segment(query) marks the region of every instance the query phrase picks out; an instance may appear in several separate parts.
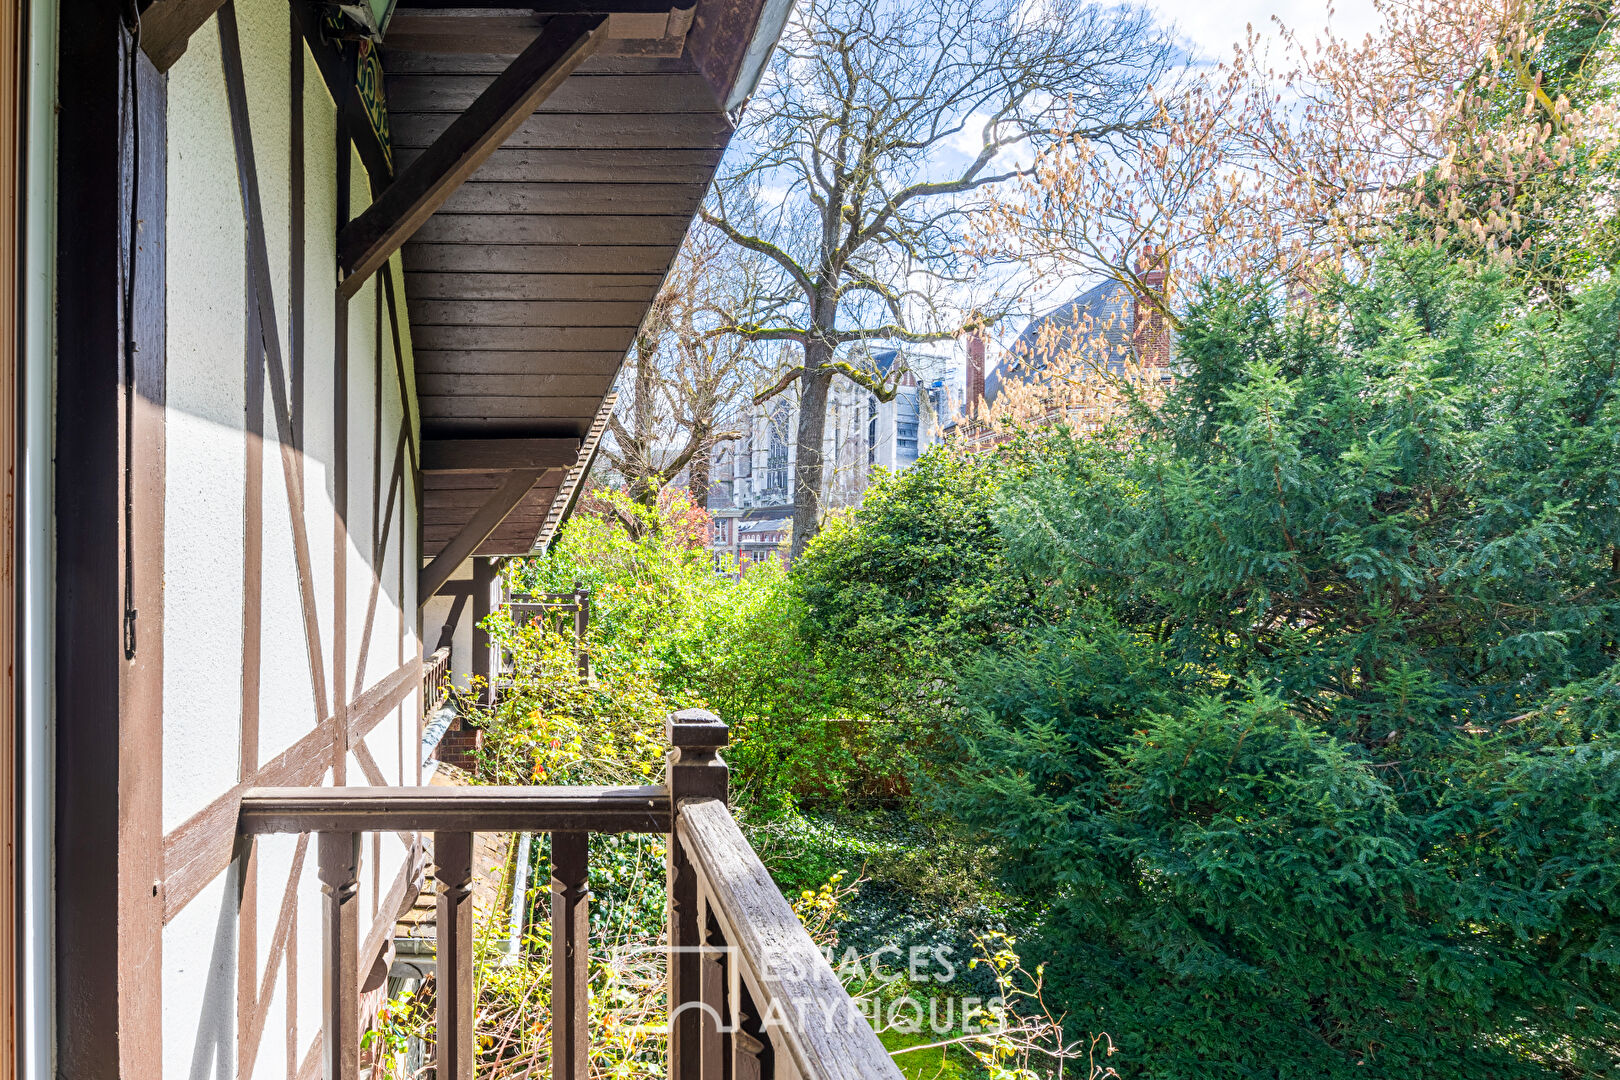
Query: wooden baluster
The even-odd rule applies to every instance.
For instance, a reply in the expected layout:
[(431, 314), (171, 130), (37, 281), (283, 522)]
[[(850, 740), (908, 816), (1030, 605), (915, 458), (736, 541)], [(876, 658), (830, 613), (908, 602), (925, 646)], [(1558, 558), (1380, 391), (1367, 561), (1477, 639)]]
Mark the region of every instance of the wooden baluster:
[(588, 873), (588, 834), (583, 832), (558, 832), (551, 834), (552, 999), (552, 1080), (587, 1080), (589, 1069), (589, 1002), (588, 979), (589, 934), (587, 877)]
[(574, 596), (574, 629), (576, 644), (575, 653), (580, 680), (588, 680), (590, 676), (590, 662), (588, 644), (590, 592), (584, 589), (576, 589)]
[(435, 877), (439, 884), (436, 920), (437, 1080), (473, 1080), (475, 1059), (474, 947), (473, 942), (474, 916), (471, 884), (474, 834), (463, 832), (434, 832)]
[[(668, 1063), (670, 1080), (701, 1080), (700, 1011), (687, 1006), (702, 1000), (699, 945), (701, 945), (696, 873), (674, 832), (672, 820), (667, 849), (667, 885), (670, 952), (668, 958), (670, 1029)], [(695, 709), (674, 713), (669, 722), (670, 749), (666, 769), (666, 780), (675, 812), (683, 799), (727, 799), (728, 771), (716, 751), (727, 742), (728, 729), (713, 713)]]
[(732, 1080), (768, 1080), (774, 1076), (774, 1051), (767, 1041), (759, 1011), (745, 981), (738, 979), (737, 986), (740, 1000), (737, 1004), (737, 1029), (731, 1035), (732, 1069)]
[(359, 901), (360, 833), (320, 833), (318, 840), (318, 875), (323, 894), (323, 1076), (331, 1080), (359, 1080), (360, 1033), (359, 1028)]
[(734, 1050), (733, 1067), (733, 1080), (765, 1080), (762, 1057), (765, 1046), (763, 1042), (745, 1030), (740, 1029), (731, 1035)]
[(700, 1018), (696, 1009), (684, 1007), (701, 1000), (699, 955), (687, 951), (698, 944), (697, 895), (695, 871), (677, 837), (672, 834), (668, 839), (666, 862), (670, 952), (667, 961), (669, 984), (668, 998), (671, 1021), (668, 1050), (668, 1075), (671, 1080), (699, 1080), (701, 1064), (699, 1053)]
[(702, 922), (707, 928), (705, 943), (708, 947), (700, 957), (700, 985), (704, 1008), (701, 1012), (701, 1080), (730, 1080), (729, 1039), (723, 1028), (731, 1028), (734, 1016), (726, 985), (728, 956), (722, 951), (725, 943), (712, 917), (705, 910)]

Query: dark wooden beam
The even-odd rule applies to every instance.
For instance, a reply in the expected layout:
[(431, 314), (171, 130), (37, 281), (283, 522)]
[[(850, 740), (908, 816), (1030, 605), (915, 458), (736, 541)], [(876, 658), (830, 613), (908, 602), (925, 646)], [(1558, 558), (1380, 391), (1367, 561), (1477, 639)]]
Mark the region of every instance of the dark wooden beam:
[(603, 787), (599, 786), (353, 787), (318, 787), (255, 788), (243, 792), (238, 829), (244, 834), (321, 832), (424, 831), (506, 832), (521, 831), (669, 832), (671, 804), (667, 788), (660, 786)]
[(481, 624), (499, 605), (499, 573), (496, 559), (476, 556), (473, 561), (472, 622), (472, 675), (484, 679), (480, 697), (486, 706), (493, 708), (500, 665), (500, 651)]
[(473, 515), (458, 533), (420, 573), (417, 595), (421, 604), (433, 596), (459, 565), (472, 555), (528, 493), (543, 474), (545, 470), (527, 469), (512, 471), (505, 481)]
[(421, 469), (424, 473), (487, 472), (515, 469), (571, 468), (577, 458), (581, 441), (572, 438), (488, 438), (484, 439), (425, 439), (423, 443)]
[(345, 226), (339, 234), (339, 263), (346, 276), (339, 290), (349, 297), (376, 271), (484, 160), (500, 146), (606, 37), (607, 15), (572, 15), (556, 18), (425, 151), (408, 166), (366, 211)]
[(339, 111), (338, 122), (346, 127), (366, 169), (370, 188), (374, 195), (392, 180), (393, 170), (389, 158), (369, 120), (356, 80), (354, 67), (347, 59), (346, 52), (355, 46), (326, 38), (322, 17), (313, 0), (291, 0), (290, 6), (293, 22), (306, 43), (334, 102), (346, 103)]
[[(387, 155), (366, 117), (355, 81), (343, 59), (342, 46), (323, 37), (319, 13), (310, 0), (291, 0), (292, 19), (310, 46), (311, 52), (334, 100), (351, 102), (340, 121), (350, 128), (375, 191), (393, 175)], [(158, 71), (165, 72), (184, 54), (191, 38), (227, 0), (151, 0), (141, 11), (141, 47)]]
[[(53, 650), (39, 692), (52, 698), (52, 783), (44, 797), (54, 800), (54, 830), (40, 866), (55, 884), (45, 909), (27, 914), (53, 930), (37, 960), (53, 977), (33, 1007), (58, 1019), (42, 1043), (29, 1040), (27, 1055), (37, 1072), (76, 1077), (136, 1077), (162, 1074), (163, 920), (167, 875), (163, 849), (163, 796), (166, 323), (167, 92), (164, 77), (135, 48), (114, 3), (65, 3), (51, 42), (62, 77), (55, 89), (55, 192), (46, 212), (54, 215), (55, 382), (44, 386), (59, 421), (49, 495), (56, 520), (86, 525), (45, 531), (37, 549), (32, 528), (25, 535), (31, 559), (51, 559)], [(16, 439), (15, 413), (7, 413), (5, 438)], [(47, 139), (33, 153), (51, 153)]]
[(551, 19), (579, 15), (606, 15), (606, 39), (599, 52), (604, 56), (679, 57), (696, 11), (693, 0), (566, 0), (516, 5), (509, 0), (463, 4), (429, 2), (419, 6), (400, 6), (390, 24), (387, 42), (391, 55), (415, 52), (509, 55), (521, 51), (541, 33), (549, 32)]
[(141, 48), (160, 72), (166, 72), (185, 52), (191, 35), (203, 26), (223, 4), (226, 0), (154, 0), (140, 12)]

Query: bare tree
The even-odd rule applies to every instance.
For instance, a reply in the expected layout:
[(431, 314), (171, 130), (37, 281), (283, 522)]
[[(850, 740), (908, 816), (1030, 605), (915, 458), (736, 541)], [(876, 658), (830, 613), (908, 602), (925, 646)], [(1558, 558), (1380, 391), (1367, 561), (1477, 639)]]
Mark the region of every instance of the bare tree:
[(836, 375), (853, 380), (884, 400), (892, 398), (898, 371), (885, 376), (838, 357), (840, 346), (871, 339), (919, 343), (949, 339), (983, 316), (986, 305), (965, 300), (974, 268), (959, 248), (977, 191), (1020, 175), (1010, 158), (1040, 149), (1065, 115), (1086, 118), (1068, 137), (1102, 141), (1122, 139), (1153, 116), (1149, 86), (1173, 60), (1169, 40), (1143, 10), (1063, 0), (803, 0), (790, 20), (771, 66), (739, 129), (737, 157), (702, 213), (705, 220), (761, 261), (763, 280), (755, 305), (732, 329), (747, 340), (799, 342), (803, 357), (756, 398), (762, 401), (797, 382), (800, 390), (792, 551), (797, 556), (818, 529), (826, 397)]
[(1327, 31), (1310, 41), (1277, 22), (1270, 37), (1251, 29), (1229, 57), (1157, 95), (1157, 115), (1124, 153), (1100, 153), (1088, 142), (1083, 115), (1065, 119), (1060, 128), (1077, 127), (1079, 138), (1059, 137), (975, 219), (973, 250), (1012, 253), (1044, 268), (1112, 277), (1174, 321), (1161, 292), (1146, 286), (1136, 252), (1145, 247), (1161, 254), (1147, 269), (1283, 284), (1306, 296), (1320, 271), (1339, 264), (1362, 270), (1388, 236), (1424, 234), (1466, 256), (1480, 255), (1554, 281), (1612, 243), (1620, 128), (1613, 102), (1613, 48), (1599, 32), (1613, 17), (1606, 7), (1568, 0), (1374, 0), (1382, 24), (1360, 42)]
[(637, 334), (627, 366), (628, 391), (609, 423), (610, 438), (602, 449), (608, 463), (637, 503), (654, 506), (661, 491), (686, 470), (692, 499), (701, 507), (707, 497), (710, 455), (718, 443), (743, 437), (730, 425), (759, 373), (752, 342), (722, 331), (734, 321), (736, 311), (747, 304), (751, 288), (750, 268), (716, 232), (699, 227), (688, 236), (676, 263)]

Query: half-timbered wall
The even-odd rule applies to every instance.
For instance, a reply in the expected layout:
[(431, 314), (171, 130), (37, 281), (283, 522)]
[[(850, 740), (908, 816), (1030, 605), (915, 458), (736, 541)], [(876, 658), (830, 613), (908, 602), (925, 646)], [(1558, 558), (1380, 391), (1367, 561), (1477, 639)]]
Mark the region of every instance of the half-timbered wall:
[(434, 596), (427, 599), (422, 608), (423, 651), (430, 653), (441, 647), (450, 646), (450, 670), (453, 683), (460, 689), (466, 690), (477, 667), (474, 648), (475, 624), (498, 605), (498, 583), (492, 569), (475, 574), (475, 561), (482, 561), (487, 567), (491, 560), (483, 558), (464, 563)]
[[(344, 304), (335, 293), (337, 225), (369, 205), (371, 183), (359, 156), (339, 136), (337, 106), (285, 0), (235, 0), (196, 34), (167, 77), (167, 363), (163, 645), (162, 810), (165, 867), (161, 981), (164, 1076), (217, 1078), (306, 1076), (319, 1070), (321, 939), (314, 845), (298, 836), (236, 840), (236, 793), (253, 784), (416, 783), (421, 645), (417, 638), (418, 466), (409, 333), (398, 259)], [(414, 836), (368, 837), (360, 886), (370, 958), (391, 946), (393, 919), (419, 857)]]

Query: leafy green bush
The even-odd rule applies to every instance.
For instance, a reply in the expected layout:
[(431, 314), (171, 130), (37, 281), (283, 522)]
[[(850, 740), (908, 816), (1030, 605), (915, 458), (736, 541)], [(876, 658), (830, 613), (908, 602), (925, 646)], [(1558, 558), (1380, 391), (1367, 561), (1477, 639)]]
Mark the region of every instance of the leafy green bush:
[(903, 473), (879, 472), (859, 508), (830, 518), (794, 569), (805, 603), (803, 630), (839, 667), (839, 674), (875, 715), (915, 717), (928, 698), (948, 688), (953, 662), (1030, 619), (1039, 598), (1031, 580), (1005, 558), (1005, 543), (992, 518), (1001, 487), (1030, 470), (1039, 459), (1039, 443), (1025, 436), (993, 453), (976, 453), (952, 443), (936, 443)]
[(494, 645), (511, 657), (510, 682), (491, 709), (470, 698), (461, 703), (469, 721), (486, 732), (477, 770), (481, 782), (504, 784), (655, 784), (662, 778), (666, 719), (674, 707), (663, 694), (647, 662), (632, 653), (612, 653), (598, 660), (593, 680), (580, 680), (572, 640), (539, 623), (516, 626), (504, 610), (491, 616), (483, 623)]
[[(847, 696), (838, 674), (801, 631), (805, 606), (791, 578), (776, 564), (761, 564), (740, 575), (718, 572), (688, 525), (693, 509), (680, 498), (658, 511), (642, 508), (616, 492), (600, 492), (595, 500), (612, 512), (576, 514), (550, 553), (514, 565), (513, 585), (536, 593), (591, 589), (590, 651), (604, 685), (624, 674), (644, 675), (669, 708), (710, 707), (732, 726), (732, 745), (726, 756), (733, 770), (735, 802), (780, 811), (800, 795), (833, 798), (878, 785), (895, 774), (880, 732), (842, 720)], [(633, 698), (642, 695), (642, 682), (632, 681)]]
[(1620, 1074), (1620, 315), (1620, 285), (1592, 286), (1564, 313), (1532, 309), (1504, 276), (1453, 268), (1432, 251), (1388, 251), (1367, 283), (1340, 283), (1302, 315), (1237, 286), (1207, 292), (1192, 309), (1180, 345), (1190, 371), (1140, 440), (1075, 440), (1002, 491), (997, 515), (1011, 568), (1049, 588), (1042, 602), (1065, 617), (977, 663), (961, 687), (970, 715), (955, 767), (936, 770), (933, 798), (996, 842), (1011, 883), (1050, 904), (1043, 923), (1076, 1022), (1117, 1033), (1129, 1074), (1144, 1077), (1612, 1077)]

